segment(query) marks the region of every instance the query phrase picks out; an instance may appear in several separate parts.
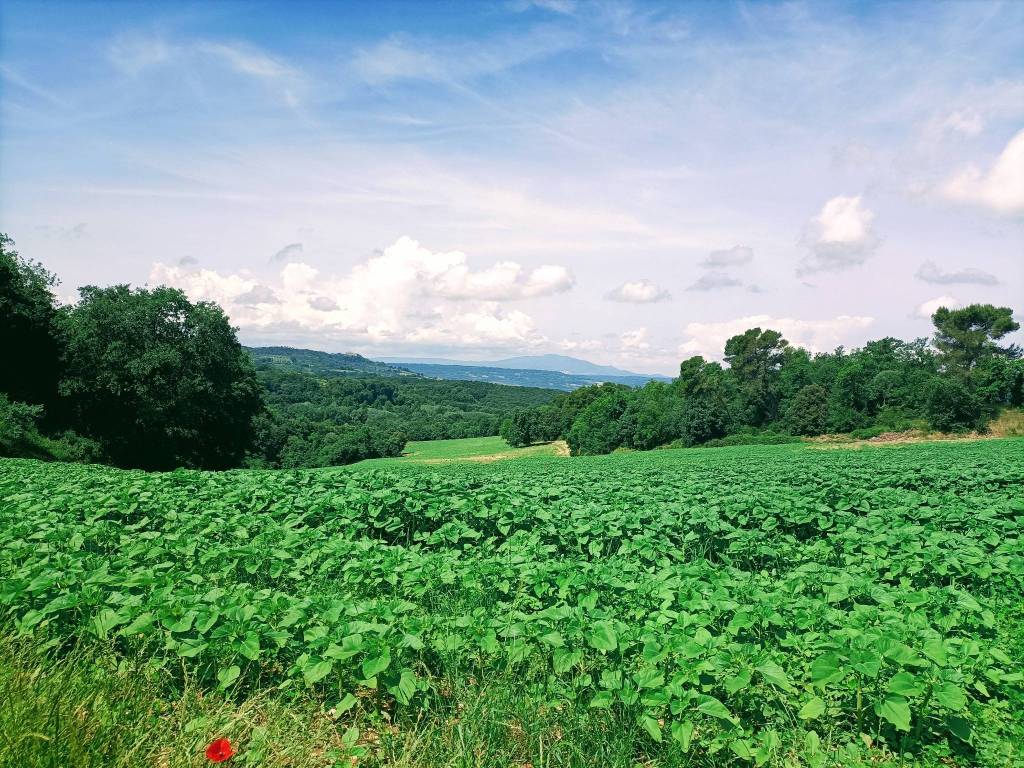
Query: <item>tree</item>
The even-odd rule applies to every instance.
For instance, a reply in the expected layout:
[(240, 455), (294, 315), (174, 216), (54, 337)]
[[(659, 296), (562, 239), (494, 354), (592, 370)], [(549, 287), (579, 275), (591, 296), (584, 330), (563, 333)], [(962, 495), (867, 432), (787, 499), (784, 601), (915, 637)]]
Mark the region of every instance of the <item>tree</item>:
[(0, 346), (6, 363), (0, 367), (0, 392), (6, 393), (13, 400), (50, 406), (55, 402), (60, 368), (60, 347), (55, 326), (57, 312), (52, 288), (57, 284), (56, 278), (39, 264), (24, 259), (13, 249), (14, 241), (5, 234), (0, 233)]
[(955, 431), (974, 428), (979, 426), (980, 411), (976, 398), (962, 379), (936, 376), (930, 382), (925, 393), (925, 404), (928, 421), (932, 428), (943, 431)]
[(753, 328), (730, 338), (726, 343), (724, 359), (729, 365), (740, 388), (748, 420), (755, 426), (760, 426), (775, 419), (778, 410), (780, 369), (785, 359), (785, 349), (789, 344), (778, 331)]
[(816, 384), (811, 384), (802, 388), (791, 401), (787, 410), (785, 421), (790, 432), (797, 435), (818, 435), (825, 431), (829, 422), (828, 393), (824, 388)]
[(99, 441), (113, 461), (122, 466), (162, 470), (182, 466), (218, 469), (236, 466), (253, 439), (253, 418), (262, 408), (261, 390), (250, 359), (221, 309), (213, 303), (191, 303), (180, 290), (163, 287), (134, 290), (122, 285), (103, 289), (90, 286), (80, 289), (81, 302), (63, 313), (61, 323), (66, 341), (65, 372), (59, 390), (67, 399), (76, 430)]
[(577, 416), (567, 436), (567, 441), (572, 455), (596, 455), (610, 453), (622, 444), (622, 431), (619, 421), (628, 404), (627, 388), (609, 390), (585, 407)]
[(518, 410), (502, 423), (499, 429), (499, 434), (511, 447), (522, 447), (530, 445), (534, 442), (532, 432), (533, 412), (526, 410)]
[(650, 381), (643, 387), (632, 393), (620, 421), (623, 440), (627, 446), (640, 450), (649, 450), (668, 443), (674, 438), (679, 416), (680, 400), (669, 385), (660, 381)]
[(1000, 347), (996, 342), (1007, 334), (1019, 329), (1020, 325), (1013, 318), (1012, 308), (1006, 307), (996, 307), (990, 304), (973, 304), (961, 309), (952, 310), (941, 306), (931, 317), (936, 330), (933, 341), (947, 366), (970, 372), (983, 358), (996, 355), (1019, 357), (1019, 348), (1013, 346), (1006, 348)]
[(686, 445), (695, 445), (726, 435), (732, 423), (732, 404), (734, 392), (731, 386), (730, 378), (719, 364), (705, 361), (702, 356), (694, 356), (683, 361), (680, 366), (680, 374), (674, 383), (680, 403), (675, 432)]

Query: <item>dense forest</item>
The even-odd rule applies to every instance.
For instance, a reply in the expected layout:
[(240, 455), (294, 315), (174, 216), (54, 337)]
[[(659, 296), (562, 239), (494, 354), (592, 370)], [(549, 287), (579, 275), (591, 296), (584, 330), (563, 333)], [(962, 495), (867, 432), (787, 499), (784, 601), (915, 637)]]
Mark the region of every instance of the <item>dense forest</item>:
[(365, 457), (398, 455), (407, 440), (429, 440), (497, 435), (501, 422), (517, 410), (533, 408), (552, 401), (555, 391), (466, 381), (444, 381), (415, 377), (322, 377), (299, 370), (290, 370), (274, 363), (257, 362), (257, 377), (263, 386), (266, 411), (257, 416), (257, 438), (246, 464), (256, 467), (308, 467), (350, 463)]
[(811, 355), (805, 349), (792, 347), (776, 330), (754, 328), (728, 339), (723, 353), (726, 367), (698, 356), (682, 361), (678, 377), (670, 383), (653, 381), (638, 390), (611, 383), (589, 387), (556, 397), (549, 405), (517, 412), (501, 425), (501, 435), (514, 446), (565, 438), (573, 454), (605, 454), (620, 448), (645, 450), (671, 444), (684, 446), (786, 441), (790, 436), (842, 432), (862, 436), (917, 427), (946, 431), (979, 429), (1004, 406), (1021, 406), (1024, 389), (1024, 363), (1017, 345), (999, 346), (999, 340), (1019, 327), (1010, 308), (974, 304), (962, 309), (939, 308), (933, 315), (934, 337), (907, 342), (888, 337), (867, 343), (863, 348)]
[(350, 463), (366, 458), (400, 455), (406, 440), (494, 435), (509, 413), (549, 402), (556, 392), (473, 382), (436, 381), (360, 357), (276, 347), (246, 351), (220, 307), (208, 302), (191, 303), (180, 290), (164, 287), (148, 289), (82, 287), (78, 303), (58, 307), (53, 291), (57, 279), (40, 265), (19, 256), (8, 237), (0, 234), (0, 340), (13, 364), (0, 368), (0, 455), (105, 463), (149, 469), (259, 467), (311, 467)]

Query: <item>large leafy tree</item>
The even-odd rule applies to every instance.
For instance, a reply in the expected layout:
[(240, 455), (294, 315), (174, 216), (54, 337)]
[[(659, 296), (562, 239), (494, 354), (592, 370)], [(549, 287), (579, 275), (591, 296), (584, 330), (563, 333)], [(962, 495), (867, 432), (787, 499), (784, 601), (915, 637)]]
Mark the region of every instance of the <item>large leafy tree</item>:
[(66, 370), (59, 389), (68, 400), (76, 429), (100, 441), (108, 455), (121, 466), (163, 469), (184, 466), (216, 469), (236, 466), (253, 439), (253, 418), (262, 408), (261, 389), (250, 361), (222, 310), (214, 303), (191, 303), (180, 290), (164, 287), (134, 290), (124, 285), (107, 288), (87, 287), (80, 289), (81, 301), (63, 314), (62, 322), (66, 344)]
[(753, 328), (726, 340), (724, 360), (728, 363), (739, 386), (749, 422), (757, 427), (774, 420), (778, 412), (780, 371), (786, 357), (785, 353), (788, 343), (777, 330)]
[(5, 393), (13, 400), (50, 406), (56, 398), (59, 373), (60, 346), (55, 331), (56, 310), (53, 289), (57, 282), (55, 277), (38, 264), (24, 259), (13, 249), (14, 241), (0, 232), (0, 345), (5, 361), (0, 367), (0, 392)]
[(1019, 356), (1019, 350), (1016, 346), (1000, 347), (997, 342), (1009, 333), (1020, 329), (1020, 324), (1013, 319), (1012, 309), (1008, 307), (999, 307), (989, 304), (973, 304), (961, 309), (951, 309), (941, 306), (931, 317), (936, 330), (933, 340), (935, 346), (940, 352), (947, 366), (969, 372), (982, 360), (993, 355)]

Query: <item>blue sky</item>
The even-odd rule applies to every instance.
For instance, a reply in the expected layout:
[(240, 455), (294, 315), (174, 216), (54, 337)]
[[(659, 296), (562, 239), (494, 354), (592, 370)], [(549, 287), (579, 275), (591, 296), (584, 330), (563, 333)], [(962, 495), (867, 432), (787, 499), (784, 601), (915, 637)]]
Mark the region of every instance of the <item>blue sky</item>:
[(0, 10), (0, 222), (23, 252), (59, 274), (66, 301), (82, 283), (176, 284), (195, 298), (220, 301), (248, 343), (285, 343), (382, 355), (442, 355), (472, 359), (545, 352), (565, 353), (640, 370), (670, 372), (689, 354), (719, 355), (725, 338), (754, 324), (779, 328), (793, 341), (821, 351), (886, 335), (926, 336), (931, 307), (979, 301), (1024, 306), (1024, 3), (653, 3), (498, 0), (478, 3), (5, 3)]

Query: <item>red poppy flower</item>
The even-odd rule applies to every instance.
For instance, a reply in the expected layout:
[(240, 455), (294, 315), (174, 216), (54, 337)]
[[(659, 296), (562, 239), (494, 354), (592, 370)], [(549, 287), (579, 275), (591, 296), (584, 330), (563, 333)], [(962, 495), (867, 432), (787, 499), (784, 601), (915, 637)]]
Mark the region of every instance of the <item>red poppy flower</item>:
[(235, 754), (228, 738), (218, 738), (209, 744), (206, 750), (206, 757), (211, 761), (217, 763), (223, 762), (228, 760)]

